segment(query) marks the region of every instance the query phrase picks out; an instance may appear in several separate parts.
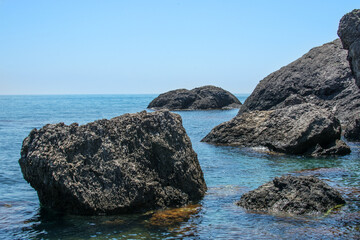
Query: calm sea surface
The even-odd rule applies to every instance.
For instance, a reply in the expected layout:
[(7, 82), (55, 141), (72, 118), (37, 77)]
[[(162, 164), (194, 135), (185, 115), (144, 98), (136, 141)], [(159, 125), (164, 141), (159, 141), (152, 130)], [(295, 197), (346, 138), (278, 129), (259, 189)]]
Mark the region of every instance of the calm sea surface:
[[(24, 180), (18, 163), (22, 141), (33, 128), (39, 128), (48, 123), (64, 122), (68, 124), (75, 122), (82, 124), (104, 118), (111, 118), (126, 113), (132, 113), (144, 110), (149, 102), (158, 95), (65, 95), (61, 96), (0, 96), (0, 239), (211, 239), (360, 239), (360, 144), (349, 143), (353, 152), (347, 156), (336, 158), (309, 158), (261, 153), (253, 149), (213, 146), (199, 141), (215, 126), (236, 116), (237, 110), (217, 111), (191, 111), (177, 112), (182, 116), (184, 126), (193, 143), (193, 148), (197, 153), (208, 187), (208, 192), (199, 205), (189, 207), (189, 215), (170, 222), (154, 221), (152, 213), (115, 216), (98, 216), (94, 217), (72, 216), (47, 211), (40, 208), (36, 192)], [(277, 216), (247, 212), (234, 204), (244, 193), (255, 188), (277, 176), (285, 174), (306, 175), (315, 175), (323, 179), (330, 185), (338, 188), (346, 198), (347, 204), (325, 216), (303, 217)], [(237, 95), (243, 103), (246, 95)]]

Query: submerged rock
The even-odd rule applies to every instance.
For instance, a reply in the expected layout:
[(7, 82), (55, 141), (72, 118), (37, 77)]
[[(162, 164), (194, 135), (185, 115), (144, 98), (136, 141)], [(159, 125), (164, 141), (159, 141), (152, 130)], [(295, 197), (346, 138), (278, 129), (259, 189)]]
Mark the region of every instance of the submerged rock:
[(191, 90), (183, 89), (179, 89), (171, 91), (161, 94), (151, 102), (147, 107), (153, 109), (184, 110), (194, 110), (223, 109), (240, 108), (241, 103), (234, 95), (227, 91), (221, 88), (213, 86), (205, 86), (197, 88)]
[(344, 142), (340, 140), (341, 134), (341, 128), (339, 120), (330, 112), (315, 105), (307, 103), (269, 111), (253, 111), (239, 115), (229, 121), (216, 126), (202, 141), (215, 144), (248, 147), (266, 147), (272, 151), (290, 154), (309, 155), (317, 156), (324, 155), (344, 155), (350, 153), (350, 149)]
[(179, 115), (164, 111), (150, 113), (144, 112), (133, 114), (127, 114), (108, 120), (100, 120), (80, 126), (76, 124), (66, 125), (62, 123), (56, 124), (49, 124), (38, 130), (34, 129), (24, 141), (21, 152), (20, 166), (24, 177), (37, 192), (42, 205), (58, 210), (75, 214), (115, 214), (127, 212), (134, 212), (167, 207), (178, 207), (201, 199), (205, 194), (206, 186), (196, 153), (192, 149), (191, 142), (182, 125), (182, 121)]
[(342, 121), (346, 121), (360, 113), (360, 93), (359, 89), (356, 85), (347, 58), (347, 50), (344, 50), (339, 39), (334, 41), (312, 49), (302, 57), (264, 78), (256, 87), (252, 94), (246, 100), (239, 111), (239, 115), (248, 112), (256, 110), (272, 110), (303, 103), (311, 103), (334, 112), (336, 117)]
[(325, 213), (338, 205), (345, 204), (345, 201), (337, 190), (336, 190), (317, 178), (309, 176), (302, 176), (298, 177), (292, 176), (283, 176), (281, 177), (277, 177), (273, 180), (263, 185), (258, 188), (243, 195), (237, 205), (249, 210), (271, 213), (286, 213), (298, 215), (305, 215), (321, 213)]
[(360, 141), (360, 117), (355, 117), (357, 118), (352, 119), (346, 127), (344, 136), (347, 140), (352, 141)]
[(148, 220), (149, 225), (162, 227), (166, 227), (171, 226), (182, 223), (186, 221), (199, 212), (201, 208), (201, 205), (197, 204), (192, 204), (183, 207), (170, 209), (163, 210), (159, 210), (152, 214), (151, 218)]
[(338, 31), (338, 35), (341, 39), (344, 48), (349, 50), (348, 55), (348, 59), (353, 73), (356, 80), (356, 84), (360, 87), (360, 9), (354, 9), (352, 12), (348, 13), (341, 18), (339, 25)]

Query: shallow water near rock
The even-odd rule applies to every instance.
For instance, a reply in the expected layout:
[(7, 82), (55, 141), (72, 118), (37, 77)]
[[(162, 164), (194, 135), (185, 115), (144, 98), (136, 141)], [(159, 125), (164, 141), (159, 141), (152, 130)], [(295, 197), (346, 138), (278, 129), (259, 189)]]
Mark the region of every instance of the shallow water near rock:
[[(48, 123), (64, 122), (68, 124), (75, 122), (82, 124), (104, 118), (111, 118), (129, 112), (138, 112), (144, 110), (148, 104), (156, 95), (69, 95), (65, 96), (0, 96), (0, 239), (180, 239), (310, 239), (357, 239), (360, 235), (360, 145), (356, 143), (348, 143), (352, 151), (351, 155), (335, 158), (310, 158), (273, 154), (258, 150), (210, 145), (199, 141), (215, 126), (237, 115), (237, 110), (193, 111), (177, 112), (183, 117), (183, 124), (192, 141), (193, 147), (197, 153), (209, 189), (204, 199), (195, 205), (171, 211), (115, 216), (77, 216), (65, 215), (40, 208), (36, 192), (24, 180), (18, 163), (22, 141), (33, 128), (39, 128)], [(249, 212), (233, 204), (247, 191), (254, 189), (277, 176), (285, 174), (304, 175), (314, 175), (324, 180), (330, 185), (336, 187), (344, 196), (348, 204), (325, 215), (309, 217), (293, 217), (285, 215), (271, 215)], [(247, 95), (237, 95), (243, 104)]]

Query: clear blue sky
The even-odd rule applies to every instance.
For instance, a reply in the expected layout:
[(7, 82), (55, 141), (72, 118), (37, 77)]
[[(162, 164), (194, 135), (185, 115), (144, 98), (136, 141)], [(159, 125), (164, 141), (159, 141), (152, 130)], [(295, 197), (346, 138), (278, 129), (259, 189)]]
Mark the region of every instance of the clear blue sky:
[(258, 82), (270, 73), (298, 58), (314, 47), (336, 39), (339, 20), (344, 14), (360, 6), (359, 0), (353, 1), (325, 0), (279, 1), (201, 0), (102, 0), (0, 0), (0, 94), (106, 94), (129, 93), (159, 93), (178, 88), (191, 88), (210, 84), (222, 87), (234, 93), (251, 93)]

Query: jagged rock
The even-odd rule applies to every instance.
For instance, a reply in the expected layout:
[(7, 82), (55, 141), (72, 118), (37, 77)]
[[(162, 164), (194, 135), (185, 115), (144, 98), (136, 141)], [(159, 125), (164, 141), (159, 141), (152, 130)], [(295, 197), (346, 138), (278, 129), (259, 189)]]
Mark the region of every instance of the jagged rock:
[(37, 192), (42, 205), (58, 210), (75, 214), (115, 214), (127, 212), (133, 212), (166, 207), (177, 207), (201, 199), (205, 194), (206, 186), (196, 153), (192, 149), (191, 142), (182, 125), (181, 116), (165, 111), (150, 113), (143, 112), (134, 114), (126, 114), (109, 120), (105, 119), (79, 126), (76, 124), (66, 125), (62, 123), (56, 124), (49, 124), (38, 130), (34, 129), (24, 141), (21, 152), (20, 166), (24, 177)]
[(339, 25), (338, 31), (338, 35), (340, 38), (345, 49), (349, 50), (348, 55), (348, 59), (353, 73), (356, 80), (356, 84), (360, 87), (360, 9), (354, 9), (352, 12), (348, 13), (341, 18)]
[(349, 13), (345, 14), (341, 19), (339, 25), (338, 31), (338, 35), (340, 38), (345, 49), (349, 49), (352, 44), (357, 41), (360, 40), (360, 9), (355, 9)]
[(321, 107), (334, 111), (336, 117), (342, 121), (347, 121), (360, 113), (360, 89), (356, 86), (347, 58), (347, 51), (343, 49), (340, 40), (338, 39), (334, 41), (312, 49), (302, 57), (264, 78), (256, 87), (252, 94), (246, 100), (239, 111), (239, 115), (254, 110), (272, 110), (303, 103), (312, 103)]
[(344, 136), (347, 140), (352, 141), (360, 141), (360, 117), (355, 117), (357, 118), (352, 119), (347, 126), (345, 130), (345, 132)]
[(184, 110), (192, 110), (225, 109), (240, 108), (241, 103), (234, 95), (227, 91), (221, 88), (213, 86), (205, 86), (197, 88), (191, 90), (183, 89), (179, 89), (171, 91), (161, 94), (151, 102), (147, 107), (153, 109)]
[(298, 215), (309, 215), (313, 214), (324, 213), (339, 205), (345, 204), (345, 201), (337, 190), (336, 190), (317, 178), (310, 176), (302, 176), (298, 177), (292, 176), (283, 176), (281, 177), (277, 177), (273, 180), (263, 185), (258, 188), (243, 195), (237, 205), (245, 208), (245, 209), (269, 213), (286, 213)]
[(272, 151), (291, 154), (308, 155), (318, 156), (323, 155), (344, 155), (350, 153), (350, 149), (345, 143), (340, 140), (341, 134), (341, 128), (339, 120), (330, 112), (313, 104), (305, 103), (274, 110), (264, 111), (254, 111), (241, 114), (229, 121), (216, 126), (202, 141), (214, 144), (225, 145), (248, 147), (266, 147)]

